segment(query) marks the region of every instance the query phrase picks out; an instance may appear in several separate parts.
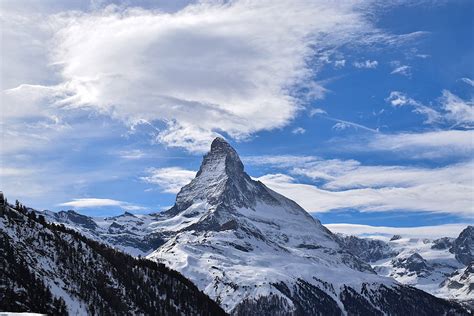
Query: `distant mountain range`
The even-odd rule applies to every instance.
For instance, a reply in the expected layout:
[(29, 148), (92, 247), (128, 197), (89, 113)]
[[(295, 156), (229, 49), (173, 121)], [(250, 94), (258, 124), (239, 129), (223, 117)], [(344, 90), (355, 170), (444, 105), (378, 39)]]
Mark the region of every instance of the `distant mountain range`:
[[(249, 178), (236, 151), (223, 138), (217, 138), (212, 143), (195, 178), (178, 193), (175, 205), (166, 212), (146, 215), (123, 214), (119, 216), (103, 218), (88, 217), (72, 211), (54, 213), (48, 211), (40, 212), (47, 222), (64, 224), (64, 226), (26, 221), (31, 210), (21, 213), (23, 224), (12, 225), (4, 214), (1, 229), (12, 248), (19, 252), (30, 272), (51, 286), (53, 297), (63, 299), (67, 306), (93, 306), (96, 302), (108, 308), (106, 300), (84, 301), (77, 294), (77, 285), (69, 277), (69, 270), (58, 275), (49, 275), (42, 256), (60, 266), (69, 259), (57, 256), (62, 240), (75, 246), (76, 242), (87, 248), (86, 254), (102, 249), (123, 259), (127, 264), (114, 264), (102, 262), (102, 253), (72, 260), (79, 260), (93, 280), (103, 276), (96, 271), (102, 271), (106, 279), (105, 284), (121, 293), (126, 293), (127, 287), (121, 287), (122, 282), (133, 282), (130, 290), (140, 297), (140, 288), (150, 297), (156, 294), (155, 307), (172, 300), (173, 312), (188, 314), (220, 313), (219, 309), (207, 300), (207, 295), (231, 315), (470, 315), (469, 306), (472, 288), (472, 226), (458, 238), (432, 241), (416, 241), (397, 237), (390, 241), (371, 240), (333, 234), (293, 201), (267, 188), (264, 184)], [(165, 297), (158, 281), (151, 289), (142, 286), (150, 283), (149, 273), (155, 273), (158, 280), (170, 274), (175, 276)], [(142, 311), (148, 315), (148, 305), (143, 306), (126, 294), (117, 294), (121, 301), (130, 306), (130, 312)], [(45, 229), (58, 241), (40, 243), (32, 242), (43, 237), (25, 238), (29, 233)], [(135, 259), (100, 244), (102, 243), (132, 255), (148, 259)], [(413, 285), (444, 298), (457, 299), (465, 305), (435, 296), (406, 284)], [(176, 304), (174, 286), (179, 287), (184, 294)], [(443, 283), (436, 292), (433, 285), (438, 281)], [(120, 267), (123, 275), (110, 272)], [(9, 284), (16, 282), (14, 275), (8, 280)], [(202, 299), (190, 299), (194, 295), (201, 295)], [(69, 228), (82, 234), (74, 234)], [(35, 254), (32, 259), (27, 253)]]
[(350, 252), (371, 265), (377, 274), (394, 278), (398, 282), (416, 287), (439, 297), (456, 301), (474, 307), (474, 226), (467, 226), (456, 239), (445, 237), (437, 239), (415, 238), (406, 238), (397, 234), (388, 240), (384, 240), (369, 238), (360, 238), (353, 236), (338, 235), (341, 244)]

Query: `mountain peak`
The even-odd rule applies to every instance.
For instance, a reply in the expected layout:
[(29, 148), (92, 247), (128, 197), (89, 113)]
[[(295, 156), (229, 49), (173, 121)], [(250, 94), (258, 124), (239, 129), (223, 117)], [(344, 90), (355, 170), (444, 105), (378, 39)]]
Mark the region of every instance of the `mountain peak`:
[(216, 137), (212, 142), (210, 151), (205, 155), (197, 176), (198, 177), (206, 173), (210, 173), (209, 175), (215, 178), (225, 175), (228, 176), (241, 176), (244, 170), (244, 167), (235, 149), (224, 139), (220, 137)]
[(245, 173), (243, 164), (236, 151), (227, 141), (220, 137), (216, 137), (213, 141), (209, 152), (204, 157), (199, 170), (194, 179), (190, 183), (183, 187), (177, 195), (175, 205), (167, 213), (173, 215), (186, 209), (194, 203), (198, 203), (198, 201), (205, 201), (216, 208), (225, 204), (227, 209), (239, 207), (253, 207), (258, 199), (265, 199), (271, 203), (276, 203), (276, 201), (262, 184), (253, 180)]
[(243, 215), (239, 215), (239, 210), (250, 210), (254, 216), (261, 216), (266, 217), (269, 213), (270, 219), (277, 215), (272, 213), (281, 211), (280, 215), (284, 217), (295, 218), (299, 221), (306, 222), (314, 229), (313, 225), (327, 233), (318, 222), (294, 202), (267, 188), (263, 183), (253, 180), (244, 170), (244, 166), (234, 148), (222, 138), (217, 138), (212, 142), (210, 151), (205, 155), (197, 175), (190, 183), (183, 187), (177, 195), (175, 205), (165, 213), (169, 216), (174, 216), (180, 213), (185, 218), (197, 218), (198, 220), (187, 228), (197, 230), (217, 230), (229, 222), (235, 223), (245, 221)]
[(211, 144), (211, 151), (216, 150), (233, 150), (233, 149), (230, 145), (224, 138), (220, 137), (216, 137)]

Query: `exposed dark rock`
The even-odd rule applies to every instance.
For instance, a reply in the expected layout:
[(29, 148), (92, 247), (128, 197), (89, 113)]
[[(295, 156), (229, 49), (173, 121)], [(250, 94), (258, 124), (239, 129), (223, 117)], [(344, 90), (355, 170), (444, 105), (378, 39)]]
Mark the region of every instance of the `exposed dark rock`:
[(55, 214), (56, 218), (57, 218), (61, 221), (68, 220), (73, 223), (77, 225), (81, 226), (87, 229), (93, 230), (97, 228), (97, 224), (89, 217), (78, 213), (72, 210), (67, 210), (69, 211), (61, 211)]
[(394, 267), (400, 268), (404, 268), (408, 271), (418, 273), (416, 274), (421, 274), (433, 269), (431, 268), (423, 257), (417, 253), (414, 253), (408, 257), (395, 259), (392, 262)]
[(450, 247), (450, 252), (455, 254), (456, 259), (461, 263), (465, 265), (469, 265), (474, 259), (474, 226), (469, 226), (461, 232), (459, 236), (455, 239), (451, 248)]
[(389, 240), (392, 241), (393, 241), (401, 239), (403, 237), (400, 235), (393, 235), (391, 239)]
[(447, 237), (442, 237), (444, 238), (440, 238), (433, 241), (433, 246), (432, 244), (431, 249), (441, 250), (450, 248), (451, 246), (452, 248), (453, 240), (455, 239)]
[(379, 240), (361, 238), (352, 236), (337, 235), (337, 239), (341, 246), (349, 252), (354, 255), (366, 262), (374, 262), (383, 259), (392, 257), (398, 254), (388, 244), (383, 241)]

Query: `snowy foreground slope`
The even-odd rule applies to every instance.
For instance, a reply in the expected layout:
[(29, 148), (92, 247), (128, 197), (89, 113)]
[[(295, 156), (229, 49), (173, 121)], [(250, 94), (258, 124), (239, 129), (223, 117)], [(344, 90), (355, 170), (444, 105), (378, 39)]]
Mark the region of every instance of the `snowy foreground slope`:
[(79, 234), (64, 227), (46, 223), (44, 219), (23, 207), (15, 208), (1, 204), (0, 212), (0, 312), (38, 312), (53, 315), (131, 315), (135, 314), (156, 315), (225, 315), (224, 311), (213, 301), (201, 292), (188, 280), (178, 273), (170, 270), (164, 266), (144, 259), (137, 259), (84, 237)]
[(234, 149), (223, 139), (217, 138), (213, 142), (195, 178), (178, 193), (175, 205), (168, 211), (158, 214), (135, 216), (130, 214), (109, 218), (89, 218), (73, 212), (45, 213), (49, 220), (60, 222), (80, 230), (89, 236), (113, 245), (132, 254), (141, 254), (180, 272), (195, 283), (202, 290), (221, 305), (227, 312), (237, 315), (384, 315), (441, 315), (470, 314), (457, 304), (440, 299), (417, 289), (400, 284), (392, 278), (377, 275), (372, 267), (343, 247), (338, 238), (294, 202), (272, 191), (260, 182), (252, 180), (244, 171), (242, 163)]
[(474, 306), (474, 226), (469, 226), (462, 230), (457, 238), (444, 237), (435, 239), (408, 237), (401, 235), (396, 235), (392, 237), (387, 237), (383, 235), (372, 234), (370, 238), (359, 238), (354, 236), (338, 235), (338, 237), (347, 250), (370, 264), (379, 275), (392, 277), (401, 283), (411, 285), (439, 297), (455, 300), (469, 305)]

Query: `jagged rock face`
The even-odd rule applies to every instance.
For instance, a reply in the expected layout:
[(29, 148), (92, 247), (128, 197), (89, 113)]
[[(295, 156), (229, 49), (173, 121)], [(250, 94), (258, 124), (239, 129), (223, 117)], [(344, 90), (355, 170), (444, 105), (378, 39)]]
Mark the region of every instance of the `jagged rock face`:
[(389, 240), (392, 241), (398, 240), (402, 238), (400, 235), (395, 235)]
[(474, 309), (474, 262), (471, 262), (469, 265), (452, 273), (441, 285), (443, 290), (450, 293), (452, 297), (464, 302), (469, 306)]
[(415, 253), (405, 258), (400, 258), (393, 260), (393, 266), (397, 268), (402, 268), (407, 270), (405, 271), (413, 272), (420, 275), (425, 273), (432, 269), (427, 263), (425, 259), (420, 255), (417, 253)]
[(469, 226), (462, 231), (458, 237), (454, 240), (453, 245), (450, 250), (451, 253), (454, 253), (457, 260), (465, 265), (469, 265), (474, 259), (474, 226)]
[(216, 207), (223, 204), (229, 207), (250, 206), (256, 205), (255, 194), (249, 190), (248, 185), (252, 180), (244, 173), (244, 167), (240, 159), (234, 149), (226, 142), (220, 138), (216, 138), (211, 145), (211, 151), (205, 155), (201, 166), (195, 178), (187, 185), (182, 188), (178, 194), (176, 200), (175, 208), (177, 212), (183, 211), (198, 200), (206, 200), (212, 206)]
[[(205, 155), (200, 168), (195, 178), (187, 185), (183, 187), (177, 195), (176, 202), (172, 209), (164, 213), (166, 214), (175, 215), (187, 209), (198, 201), (206, 201), (210, 209), (217, 211), (207, 222), (211, 222), (224, 213), (240, 208), (246, 208), (251, 209), (255, 208), (258, 200), (264, 201), (269, 204), (279, 205), (279, 200), (274, 197), (264, 185), (260, 182), (252, 180), (244, 171), (244, 167), (236, 151), (222, 138), (217, 138), (212, 142), (210, 152)], [(204, 227), (208, 229), (211, 227)]]
[(392, 249), (387, 243), (381, 240), (368, 239), (358, 238), (354, 236), (345, 236), (341, 235), (337, 237), (341, 245), (351, 253), (364, 261), (369, 263), (378, 261), (379, 260), (392, 257), (397, 255), (397, 252)]
[(443, 237), (444, 238), (440, 238), (433, 241), (433, 245), (430, 247), (433, 249), (442, 250), (451, 248), (454, 240), (453, 238)]
[[(338, 236), (347, 250), (371, 263), (373, 269), (380, 275), (392, 277), (398, 281), (421, 289), (441, 298), (459, 301), (464, 304), (472, 304), (472, 294), (468, 292), (468, 288), (474, 288), (473, 279), (466, 277), (462, 278), (458, 277), (464, 274), (465, 269), (469, 270), (469, 264), (467, 267), (457, 260), (455, 254), (450, 252), (455, 240), (467, 242), (466, 229), (460, 234), (460, 238), (451, 238), (445, 237), (433, 240), (416, 238), (407, 238), (401, 237), (384, 241), (378, 239), (362, 238), (351, 236)], [(371, 260), (372, 258), (380, 258), (377, 260)], [(373, 253), (378, 254), (373, 257)]]
[(61, 211), (57, 213), (54, 213), (54, 215), (57, 219), (59, 221), (69, 221), (77, 225), (84, 227), (84, 228), (93, 230), (97, 228), (97, 224), (90, 218), (88, 216), (82, 215), (72, 210), (67, 210), (69, 211)]
[[(168, 211), (162, 214), (166, 217), (184, 217), (190, 221), (191, 225), (183, 225), (182, 230), (205, 231), (225, 231), (232, 230), (236, 231), (241, 235), (251, 235), (262, 240), (275, 238), (279, 241), (289, 242), (287, 234), (274, 235), (282, 229), (275, 229), (282, 225), (288, 225), (292, 227), (304, 225), (305, 230), (300, 231), (303, 236), (294, 241), (303, 247), (320, 246), (311, 243), (312, 237), (304, 231), (315, 231), (317, 235), (323, 235), (325, 241), (329, 242), (332, 247), (337, 247), (332, 234), (315, 219), (294, 202), (269, 189), (261, 182), (252, 180), (244, 171), (244, 167), (236, 151), (222, 138), (217, 138), (212, 142), (210, 152), (204, 156), (202, 164), (195, 178), (178, 193), (175, 205)], [(275, 216), (285, 220), (279, 223), (275, 221)], [(258, 222), (257, 227), (254, 222)]]

